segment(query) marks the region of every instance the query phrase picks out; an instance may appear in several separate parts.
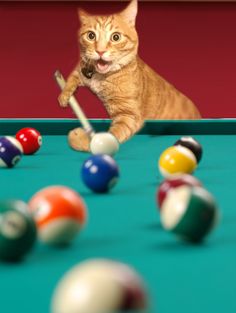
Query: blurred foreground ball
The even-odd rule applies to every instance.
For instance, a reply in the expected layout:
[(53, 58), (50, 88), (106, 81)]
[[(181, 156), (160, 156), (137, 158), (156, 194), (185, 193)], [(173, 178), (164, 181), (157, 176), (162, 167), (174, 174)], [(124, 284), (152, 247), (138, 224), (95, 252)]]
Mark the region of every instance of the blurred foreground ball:
[(193, 187), (185, 185), (174, 189), (168, 194), (162, 205), (161, 214), (161, 221), (164, 228), (165, 229), (174, 233), (184, 240), (195, 242), (199, 242), (203, 240), (205, 236), (209, 234), (217, 224), (219, 219), (219, 209), (212, 195), (202, 187)]
[(28, 206), (23, 202), (19, 200), (8, 200), (6, 201), (0, 201), (0, 259), (8, 261), (16, 260), (20, 259), (31, 250), (36, 240), (37, 235), (36, 226), (34, 221), (29, 212)]
[(161, 209), (162, 204), (168, 193), (173, 189), (184, 185), (192, 186), (202, 186), (201, 182), (198, 179), (191, 175), (187, 174), (175, 174), (177, 175), (173, 175), (161, 182), (162, 183), (158, 186), (157, 191), (156, 197), (158, 206)]
[(92, 259), (94, 260), (85, 261), (71, 269), (61, 280), (55, 290), (52, 300), (52, 313), (110, 313), (129, 310), (136, 310), (135, 312), (144, 309), (147, 305), (147, 300), (146, 291), (142, 280), (136, 272), (131, 268), (129, 266), (122, 263), (103, 259)]
[(33, 196), (29, 202), (29, 206), (35, 219), (38, 229), (38, 235), (40, 240), (48, 244), (59, 245), (67, 244), (71, 242), (79, 232), (86, 222), (87, 210), (85, 203), (79, 194), (75, 191), (65, 186), (49, 186), (39, 191)]

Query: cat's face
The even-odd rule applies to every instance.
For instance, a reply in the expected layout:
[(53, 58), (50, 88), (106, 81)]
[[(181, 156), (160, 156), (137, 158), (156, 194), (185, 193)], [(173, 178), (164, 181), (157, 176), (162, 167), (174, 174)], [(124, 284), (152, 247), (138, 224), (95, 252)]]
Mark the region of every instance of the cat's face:
[(81, 57), (86, 64), (94, 66), (96, 72), (103, 74), (113, 71), (117, 71), (134, 59), (137, 54), (138, 44), (138, 37), (135, 28), (135, 20), (137, 12), (137, 0), (132, 0), (132, 1), (125, 10), (117, 14), (106, 16), (93, 16), (83, 11), (79, 11), (79, 16), (81, 23), (81, 27), (79, 33), (80, 53)]

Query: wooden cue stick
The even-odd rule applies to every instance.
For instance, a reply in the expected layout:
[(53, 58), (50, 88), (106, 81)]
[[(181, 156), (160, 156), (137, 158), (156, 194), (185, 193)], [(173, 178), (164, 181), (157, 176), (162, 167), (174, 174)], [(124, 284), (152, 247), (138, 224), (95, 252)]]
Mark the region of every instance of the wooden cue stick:
[[(69, 100), (69, 104), (76, 116), (80, 121), (85, 131), (90, 137), (91, 139), (95, 134), (95, 132), (92, 126), (89, 122), (87, 118), (81, 108), (78, 102), (74, 96), (72, 95)], [(61, 89), (62, 90), (64, 89), (66, 82), (59, 70), (57, 70), (54, 75), (55, 78), (57, 83)]]

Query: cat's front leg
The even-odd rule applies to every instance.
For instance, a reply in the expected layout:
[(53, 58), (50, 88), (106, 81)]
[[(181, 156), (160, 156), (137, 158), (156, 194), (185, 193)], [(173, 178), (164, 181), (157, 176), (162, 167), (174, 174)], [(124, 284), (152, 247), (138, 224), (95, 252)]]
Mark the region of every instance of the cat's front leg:
[(79, 68), (76, 68), (71, 74), (68, 78), (68, 79), (64, 88), (58, 98), (59, 103), (61, 107), (66, 107), (68, 104), (70, 98), (74, 93), (78, 87), (79, 86), (83, 85), (80, 76), (80, 72)]
[(144, 123), (144, 121), (140, 116), (136, 115), (120, 115), (113, 119), (112, 124), (109, 130), (109, 132), (113, 134), (117, 139), (120, 143), (122, 143), (126, 141), (130, 138), (141, 129)]

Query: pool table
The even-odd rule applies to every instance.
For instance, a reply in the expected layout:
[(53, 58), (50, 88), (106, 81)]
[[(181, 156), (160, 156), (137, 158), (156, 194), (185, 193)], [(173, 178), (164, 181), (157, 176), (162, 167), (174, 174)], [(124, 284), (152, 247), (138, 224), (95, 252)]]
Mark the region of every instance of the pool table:
[[(34, 156), (24, 156), (14, 169), (0, 169), (1, 184), (0, 199), (14, 198), (28, 201), (33, 194), (41, 188), (51, 185), (66, 185), (78, 191), (87, 204), (89, 216), (87, 225), (70, 246), (65, 248), (52, 248), (38, 242), (31, 253), (20, 263), (0, 263), (0, 313), (22, 312), (27, 313), (50, 313), (50, 300), (54, 289), (62, 275), (77, 263), (90, 258), (110, 258), (127, 263), (134, 267), (145, 280), (150, 300), (149, 313), (236, 313), (236, 210), (234, 206), (236, 194), (236, 120), (168, 121), (148, 121), (142, 131), (120, 147), (120, 151), (115, 158), (119, 165), (121, 174), (118, 183), (109, 194), (94, 194), (83, 185), (80, 176), (81, 165), (89, 154), (75, 151), (69, 148), (67, 141), (67, 132), (78, 125), (77, 120), (37, 120), (1, 119), (0, 124), (0, 135), (14, 135), (20, 128), (28, 126), (37, 128), (43, 134), (43, 146)], [(155, 199), (157, 187), (162, 179), (158, 171), (157, 162), (162, 151), (176, 141), (182, 135), (193, 135), (203, 145), (203, 158), (195, 172), (196, 176), (215, 197), (221, 212), (221, 219), (219, 225), (202, 244), (191, 244), (181, 241), (172, 234), (163, 230), (160, 223), (160, 218)], [(108, 130), (110, 120), (91, 120), (96, 131)]]

